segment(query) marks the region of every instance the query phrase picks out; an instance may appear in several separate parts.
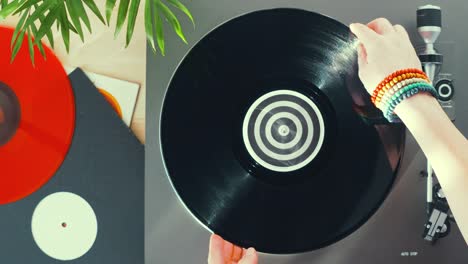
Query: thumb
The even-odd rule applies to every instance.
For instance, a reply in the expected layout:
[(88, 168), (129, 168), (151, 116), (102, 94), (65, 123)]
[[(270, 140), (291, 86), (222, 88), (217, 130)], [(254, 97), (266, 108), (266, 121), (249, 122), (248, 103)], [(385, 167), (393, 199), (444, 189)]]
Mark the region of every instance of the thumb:
[(251, 247), (251, 248), (248, 249), (245, 254), (242, 258), (238, 263), (239, 264), (258, 264), (258, 255), (255, 249)]
[(367, 53), (365, 48), (363, 44), (361, 43), (360, 43), (357, 49), (358, 61), (358, 65), (360, 70), (361, 69), (365, 67), (365, 64), (366, 66), (368, 62), (367, 59)]
[(372, 45), (379, 36), (378, 34), (367, 26), (359, 23), (351, 23), (350, 28), (351, 32), (354, 33), (361, 43), (368, 48), (372, 46)]

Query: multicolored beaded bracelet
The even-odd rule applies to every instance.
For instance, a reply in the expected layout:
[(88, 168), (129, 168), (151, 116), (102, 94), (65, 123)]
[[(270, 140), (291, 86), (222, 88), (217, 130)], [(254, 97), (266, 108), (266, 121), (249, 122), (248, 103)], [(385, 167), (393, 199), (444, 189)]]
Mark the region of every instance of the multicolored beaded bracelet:
[[(396, 99), (401, 102), (402, 101), (418, 93), (423, 92), (427, 92), (431, 93), (434, 97), (434, 95), (436, 92), (434, 88), (423, 88), (419, 90), (412, 90), (410, 94), (405, 94), (401, 96), (401, 98)], [(394, 113), (393, 112), (396, 107), (398, 104), (397, 102), (393, 108), (392, 113), (388, 115), (387, 116), (387, 120), (392, 123), (399, 122), (401, 121), (398, 116)]]
[[(414, 89), (414, 87), (410, 87), (412, 88), (408, 90), (401, 94), (391, 102), (385, 110), (384, 116), (390, 121), (395, 114), (394, 115), (394, 110), (398, 104), (400, 104), (403, 100), (408, 98), (409, 97), (414, 95), (420, 91), (418, 89)], [(421, 87), (419, 88), (423, 89), (425, 88)]]
[(375, 88), (371, 97), (372, 102), (375, 104), (376, 99), (380, 96), (381, 97), (386, 92), (381, 90), (384, 89), (388, 89), (395, 85), (397, 83), (405, 79), (414, 78), (416, 77), (421, 78), (427, 79), (428, 82), (430, 82), (429, 78), (428, 78), (424, 72), (419, 69), (414, 68), (410, 68), (410, 69), (399, 70), (394, 72), (388, 76)]
[(423, 87), (424, 86), (430, 86), (429, 84), (420, 82), (415, 83), (411, 84), (405, 86), (393, 94), (386, 104), (382, 106), (382, 112), (385, 114), (387, 111), (396, 100), (403, 94), (410, 90), (419, 86)]
[(391, 99), (390, 101), (383, 110), (384, 115), (390, 122), (394, 122), (399, 120), (397, 116), (393, 113), (397, 105), (401, 103), (404, 100), (418, 93), (423, 92), (429, 92), (435, 97), (437, 93), (433, 86), (429, 84), (420, 82), (421, 83), (416, 83), (409, 85), (396, 93)]
[(413, 74), (419, 74), (423, 75), (427, 77), (423, 71), (419, 69), (413, 68), (408, 68), (410, 69), (405, 69), (396, 71), (391, 74), (381, 81), (374, 91), (372, 97), (376, 97), (380, 89), (384, 88), (387, 84), (391, 82), (395, 83), (402, 80), (403, 79), (410, 78), (414, 77)]
[(374, 104), (378, 104), (381, 99), (388, 90), (393, 86), (404, 80), (415, 78), (423, 79), (426, 80), (427, 83), (431, 83), (425, 74), (415, 73), (405, 73), (407, 74), (400, 75), (397, 77), (395, 78), (399, 80), (401, 79), (401, 81), (395, 82), (393, 82), (393, 80), (389, 82), (384, 86), (383, 86), (377, 94), (375, 100), (374, 99)]
[(395, 92), (396, 92), (407, 85), (418, 82), (427, 83), (428, 83), (425, 79), (421, 78), (413, 78), (409, 79), (403, 80), (393, 86), (389, 89), (388, 89), (379, 102), (376, 102), (376, 104), (377, 108), (382, 109), (382, 106), (386, 105)]

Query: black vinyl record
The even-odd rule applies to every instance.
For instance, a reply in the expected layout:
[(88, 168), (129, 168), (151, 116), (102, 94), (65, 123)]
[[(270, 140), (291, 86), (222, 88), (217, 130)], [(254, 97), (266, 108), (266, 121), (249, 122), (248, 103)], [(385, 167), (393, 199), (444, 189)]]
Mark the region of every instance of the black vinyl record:
[[(172, 184), (185, 206), (206, 227), (230, 241), (244, 247), (254, 246), (262, 252), (277, 253), (293, 253), (317, 249), (335, 242), (350, 234), (368, 220), (384, 200), (395, 178), (396, 167), (389, 156), (377, 128), (366, 123), (353, 109), (357, 97), (368, 96), (357, 78), (356, 51), (357, 42), (347, 27), (331, 18), (312, 12), (295, 9), (274, 9), (254, 12), (232, 19), (213, 30), (191, 49), (175, 72), (165, 96), (161, 119), (161, 142), (164, 161)], [(400, 145), (401, 129), (392, 132), (382, 133), (398, 138), (387, 146)], [(393, 160), (401, 158), (398, 153)]]

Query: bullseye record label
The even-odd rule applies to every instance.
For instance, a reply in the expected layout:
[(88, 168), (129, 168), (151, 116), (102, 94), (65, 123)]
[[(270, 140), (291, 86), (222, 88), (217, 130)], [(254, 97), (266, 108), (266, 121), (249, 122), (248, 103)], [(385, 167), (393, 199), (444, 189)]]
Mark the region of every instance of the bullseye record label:
[(47, 255), (55, 259), (65, 261), (77, 259), (86, 254), (92, 247), (97, 237), (98, 227), (97, 219), (93, 209), (88, 202), (81, 197), (75, 194), (67, 192), (57, 192), (46, 197), (38, 204), (33, 213), (31, 227), (34, 240), (40, 249)]
[(267, 93), (256, 100), (250, 107), (244, 119), (242, 133), (245, 146), (248, 152), (255, 161), (264, 167), (273, 171), (284, 172), (290, 172), (301, 168), (305, 166), (313, 160), (320, 150), (324, 140), (325, 132), (324, 119), (317, 105), (309, 98), (298, 92), (290, 90), (278, 90)]

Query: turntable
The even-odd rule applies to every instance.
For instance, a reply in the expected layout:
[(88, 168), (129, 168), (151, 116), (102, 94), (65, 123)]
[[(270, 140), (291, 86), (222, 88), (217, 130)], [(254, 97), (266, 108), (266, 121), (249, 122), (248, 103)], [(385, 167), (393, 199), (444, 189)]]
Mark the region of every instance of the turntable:
[[(191, 9), (198, 18), (197, 30), (188, 34), (192, 47), (179, 45), (175, 39), (168, 40), (172, 47), (165, 58), (148, 58), (147, 70), (158, 74), (148, 75), (148, 116), (158, 117), (148, 120), (149, 138), (146, 155), (146, 262), (151, 263), (205, 263), (210, 230), (241, 246), (254, 246), (262, 252), (259, 263), (468, 263), (468, 253), (465, 243), (448, 209), (424, 156), (409, 133), (399, 126), (378, 123), (379, 118), (367, 110), (364, 96), (352, 74), (354, 67), (353, 53), (355, 42), (342, 23), (363, 22), (382, 16), (405, 26), (416, 44), (426, 41), (420, 58), (439, 91), (439, 100), (454, 120), (455, 100), (465, 98), (463, 89), (454, 96), (453, 79), (464, 82), (460, 64), (467, 55), (455, 47), (468, 40), (455, 32), (455, 18), (466, 6), (465, 2), (433, 3), (441, 6), (444, 26), (439, 38), (433, 36), (440, 25), (416, 18), (417, 7), (427, 3), (414, 4), (377, 1), (346, 1), (282, 2), (218, 1), (214, 11), (208, 1), (192, 3)], [(468, 131), (464, 124), (463, 106), (458, 106), (456, 123), (463, 132)], [(427, 6), (417, 12), (431, 15), (436, 8)], [(439, 54), (445, 55), (443, 64)]]

